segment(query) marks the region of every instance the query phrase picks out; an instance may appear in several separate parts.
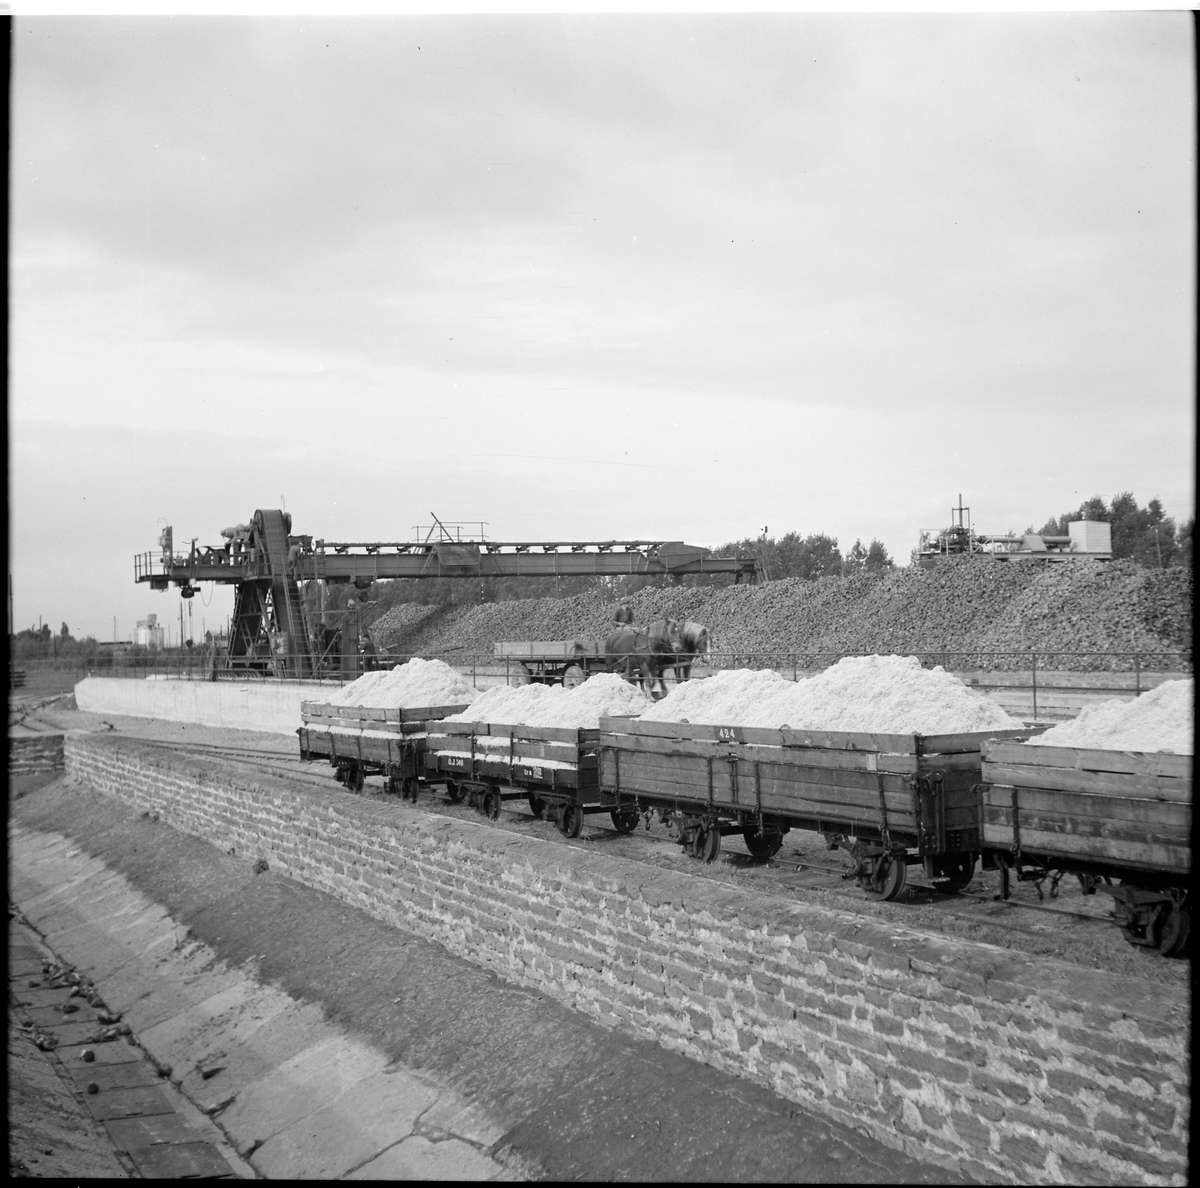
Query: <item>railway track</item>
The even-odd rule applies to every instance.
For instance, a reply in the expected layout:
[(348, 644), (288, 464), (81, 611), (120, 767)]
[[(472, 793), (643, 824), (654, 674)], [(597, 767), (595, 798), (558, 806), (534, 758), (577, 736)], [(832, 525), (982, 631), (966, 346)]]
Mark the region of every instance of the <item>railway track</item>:
[[(589, 845), (601, 840), (619, 849), (623, 856), (719, 880), (723, 869), (736, 871), (740, 881), (770, 894), (802, 897), (807, 890), (831, 893), (855, 911), (865, 908), (862, 893), (848, 875), (849, 865), (815, 862), (803, 857), (777, 856), (764, 862), (734, 849), (723, 851), (722, 860), (712, 869), (695, 860), (662, 861), (661, 847), (678, 843), (661, 824), (623, 835), (600, 814), (586, 817), (586, 833), (575, 842), (553, 829), (545, 829), (545, 839), (564, 845)], [(1008, 899), (983, 891), (946, 891), (916, 879), (910, 881), (903, 897), (892, 903), (870, 905), (871, 914), (901, 922), (914, 907), (935, 909), (939, 916), (969, 925), (985, 915), (989, 926), (1044, 943), (1051, 917), (1071, 929), (1095, 925), (1098, 939), (1112, 931), (1111, 915), (1076, 910), (1066, 905)], [(259, 747), (174, 740), (137, 739), (138, 743), (161, 751), (222, 760), (241, 770), (246, 768), (327, 791), (345, 791), (334, 779), (333, 768), (302, 760), (296, 755)], [(478, 821), (481, 815), (467, 805), (423, 793), (418, 804), (424, 810), (459, 819)], [(524, 808), (524, 800), (505, 801), (497, 826), (514, 830), (540, 821)], [(399, 810), (402, 801), (379, 790), (375, 776), (366, 794), (394, 799)], [(1020, 922), (1024, 912), (1043, 919), (1042, 925)], [(819, 835), (813, 835), (813, 844), (825, 845)], [(656, 862), (653, 848), (661, 850)]]

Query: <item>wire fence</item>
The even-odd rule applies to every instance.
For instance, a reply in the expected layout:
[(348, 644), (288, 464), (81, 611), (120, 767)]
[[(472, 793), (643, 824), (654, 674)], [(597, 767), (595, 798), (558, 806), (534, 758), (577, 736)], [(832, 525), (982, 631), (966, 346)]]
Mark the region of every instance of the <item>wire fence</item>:
[[(1008, 651), (897, 649), (900, 654), (915, 656), (925, 668), (939, 667), (958, 673), (1006, 675), (1003, 687), (1061, 684), (1066, 674), (1109, 674), (1111, 689), (1140, 691), (1160, 682), (1163, 674), (1192, 675), (1193, 669), (1191, 651)], [(408, 654), (357, 657), (356, 672), (335, 665), (312, 674), (308, 657), (278, 655), (259, 668), (227, 667), (208, 654), (151, 652), (144, 655), (62, 659), (24, 659), (11, 662), (10, 668), (29, 672), (45, 670), (89, 676), (151, 679), (346, 682), (365, 671), (389, 669), (412, 659)], [(548, 657), (541, 661), (499, 657), (491, 653), (452, 650), (425, 654), (422, 658), (443, 660), (477, 685), (559, 679), (564, 668), (578, 662), (590, 673), (605, 667), (603, 657)], [(693, 677), (728, 668), (774, 669), (791, 680), (814, 674), (847, 657), (874, 655), (866, 651), (776, 651), (712, 652), (692, 668)], [(1106, 688), (1104, 682), (1088, 681), (1088, 688)]]

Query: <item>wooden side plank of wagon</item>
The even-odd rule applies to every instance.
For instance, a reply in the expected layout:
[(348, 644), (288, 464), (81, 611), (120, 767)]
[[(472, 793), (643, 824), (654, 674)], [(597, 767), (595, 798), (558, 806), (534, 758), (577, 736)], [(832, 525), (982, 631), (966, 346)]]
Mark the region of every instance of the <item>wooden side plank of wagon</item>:
[(830, 751), (851, 752), (857, 751), (896, 755), (924, 755), (955, 753), (979, 753), (982, 739), (1027, 738), (1031, 732), (1028, 728), (933, 735), (803, 730), (794, 728), (774, 729), (600, 718), (600, 730), (606, 733), (623, 733), (639, 737), (681, 738), (695, 741), (732, 742), (781, 746), (800, 749), (813, 748)]
[(1021, 821), (1027, 812), (1054, 814), (1081, 822), (1120, 822), (1180, 831), (1182, 837), (1190, 832), (1192, 813), (1190, 804), (1137, 798), (1110, 796), (1091, 796), (1086, 793), (1008, 785), (990, 784), (985, 792), (984, 805), (1011, 810), (1015, 789)]
[[(828, 769), (812, 769), (810, 773), (793, 765), (780, 764), (773, 768), (760, 767), (757, 783), (752, 766), (741, 761), (737, 768), (736, 793), (729, 761), (716, 760), (713, 764), (711, 784), (713, 806), (726, 811), (753, 810), (759, 807), (765, 812), (788, 815), (819, 816), (825, 819), (880, 820), (880, 793), (878, 777), (872, 777), (869, 787), (840, 786), (829, 781)], [(636, 752), (622, 751), (614, 765), (611, 752), (601, 751), (601, 784), (613, 788), (619, 769), (621, 793), (709, 804), (709, 770), (699, 759), (653, 762)], [(915, 830), (911, 790), (896, 777), (884, 777), (884, 801), (890, 827), (911, 832)], [(975, 826), (977, 810), (947, 821), (953, 827)], [(860, 774), (848, 771), (847, 778)]]
[(1099, 798), (1128, 797), (1166, 801), (1189, 806), (1193, 797), (1191, 780), (1152, 774), (1089, 771), (1071, 768), (1049, 767), (1023, 763), (1000, 763), (985, 760), (982, 770), (984, 782), (1083, 793)]
[(983, 745), (983, 760), (994, 763), (1013, 763), (1057, 769), (1161, 776), (1191, 781), (1194, 757), (1187, 755), (1031, 745), (1002, 741), (986, 741)]
[[(1021, 812), (1019, 833), (1022, 853), (1066, 856), (1071, 858), (1108, 860), (1133, 868), (1149, 869), (1170, 874), (1186, 874), (1191, 869), (1191, 849), (1186, 840), (1183, 844), (1145, 839), (1145, 835), (1135, 838), (1098, 836), (1091, 832), (1075, 833), (1066, 830), (1070, 822), (1043, 817), (1027, 822)], [(1004, 849), (1012, 847), (1011, 809), (1007, 815), (1001, 810), (985, 809), (983, 835), (984, 845)], [(1057, 824), (1063, 825), (1062, 829), (1049, 828)]]

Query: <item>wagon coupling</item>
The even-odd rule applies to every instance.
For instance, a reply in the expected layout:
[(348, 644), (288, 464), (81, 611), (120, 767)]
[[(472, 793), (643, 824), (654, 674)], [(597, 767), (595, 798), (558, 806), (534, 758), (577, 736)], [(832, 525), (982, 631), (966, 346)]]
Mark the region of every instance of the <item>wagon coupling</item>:
[(1098, 888), (1113, 897), (1115, 906), (1114, 919), (1129, 944), (1160, 950), (1164, 956), (1179, 956), (1186, 948), (1190, 932), (1190, 910), (1186, 891), (1175, 888), (1147, 888), (1122, 882), (1118, 884), (1101, 884)]

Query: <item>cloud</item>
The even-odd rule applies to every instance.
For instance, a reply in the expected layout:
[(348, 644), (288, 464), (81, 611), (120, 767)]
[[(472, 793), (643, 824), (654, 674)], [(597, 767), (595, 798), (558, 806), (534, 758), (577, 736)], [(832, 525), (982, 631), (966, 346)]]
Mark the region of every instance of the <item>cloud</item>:
[[(437, 495), (483, 519), (531, 516), (529, 536), (677, 534), (707, 544), (746, 535), (762, 522), (886, 541), (895, 554), (920, 520), (964, 490), (980, 512), (1024, 497), (1038, 522), (1096, 491), (1160, 494), (1175, 515), (1190, 509), (1194, 306), (1194, 70), (1186, 13), (1046, 17), (832, 16), (538, 17), (275, 20), (16, 18), (13, 98), (10, 425), (19, 448), (40, 448), (55, 425), (61, 453), (88, 472), (86, 439), (94, 429), (115, 460), (110, 525), (177, 491), (179, 514), (214, 531), (267, 499), (239, 474), (307, 495), (306, 519), (330, 536), (386, 538)], [(13, 504), (33, 515), (37, 470), (24, 454)], [(129, 452), (149, 432), (189, 479)], [(1041, 451), (1054, 446), (1058, 477), (1048, 490)], [(17, 529), (23, 551), (45, 538)]]

